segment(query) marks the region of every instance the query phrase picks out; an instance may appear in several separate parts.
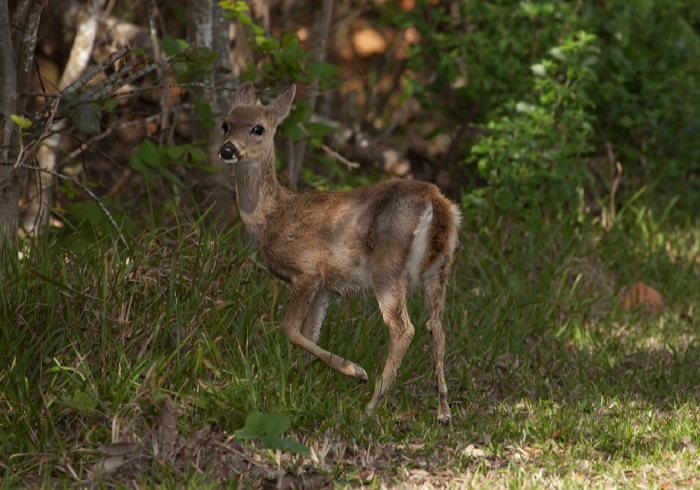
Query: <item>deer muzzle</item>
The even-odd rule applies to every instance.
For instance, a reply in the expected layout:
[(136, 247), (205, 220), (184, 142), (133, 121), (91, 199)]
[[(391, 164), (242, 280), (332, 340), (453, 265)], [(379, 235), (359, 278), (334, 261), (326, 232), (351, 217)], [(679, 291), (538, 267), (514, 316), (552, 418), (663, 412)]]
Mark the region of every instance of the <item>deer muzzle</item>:
[(240, 154), (236, 146), (229, 142), (227, 142), (222, 145), (219, 152), (219, 156), (223, 162), (229, 164), (233, 164), (237, 163), (240, 157)]

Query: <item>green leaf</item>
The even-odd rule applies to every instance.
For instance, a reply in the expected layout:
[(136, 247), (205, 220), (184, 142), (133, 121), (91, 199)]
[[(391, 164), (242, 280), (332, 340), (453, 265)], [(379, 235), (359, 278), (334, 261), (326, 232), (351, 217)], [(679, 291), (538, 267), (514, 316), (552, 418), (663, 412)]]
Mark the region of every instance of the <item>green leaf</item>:
[(290, 34), (286, 35), (283, 41), (283, 45), (282, 56), (283, 60), (288, 63), (292, 63), (299, 60), (303, 57), (304, 53), (301, 47), (298, 39), (295, 34)]
[(147, 139), (140, 144), (135, 153), (144, 163), (152, 167), (157, 167), (163, 164), (162, 163), (159, 153), (158, 148), (151, 140)]
[(99, 108), (96, 104), (80, 104), (67, 110), (67, 115), (76, 128), (88, 135), (95, 135), (100, 133), (100, 126), (99, 117), (101, 112)]
[(181, 146), (169, 146), (165, 148), (168, 155), (172, 160), (176, 160), (177, 159), (183, 155), (185, 151), (185, 147)]
[(197, 99), (195, 102), (195, 111), (205, 129), (210, 130), (214, 128), (216, 124), (213, 117), (213, 113), (210, 104), (201, 101)]
[(282, 439), (276, 436), (266, 435), (262, 435), (260, 439), (264, 447), (268, 449), (286, 451), (287, 448)]
[(130, 156), (129, 163), (130, 167), (148, 177), (150, 173), (150, 169), (145, 166), (143, 162), (137, 154), (133, 154)]
[(200, 162), (206, 159), (207, 157), (206, 153), (204, 151), (197, 147), (190, 145), (186, 145), (185, 147), (188, 152), (193, 160), (196, 162)]
[(309, 448), (302, 444), (298, 442), (291, 439), (285, 438), (281, 438), (288, 450), (301, 455), (305, 456), (310, 457), (311, 455)]
[(197, 169), (207, 173), (217, 173), (221, 171), (221, 168), (217, 166), (213, 165), (199, 165), (201, 166), (197, 166)]
[(310, 60), (305, 63), (305, 67), (307, 72), (322, 79), (333, 78), (338, 76), (338, 68), (334, 65), (330, 63), (324, 61), (316, 60)]
[(322, 123), (314, 122), (309, 122), (304, 125), (305, 129), (313, 136), (317, 136), (322, 137), (332, 133), (336, 131), (336, 128), (330, 125)]
[(134, 55), (140, 56), (144, 54), (145, 53), (144, 49), (139, 47), (134, 47), (136, 48), (132, 48), (131, 51)]
[(239, 439), (255, 439), (261, 436), (259, 434), (249, 431), (245, 429), (239, 429), (234, 432), (235, 437)]
[(240, 74), (239, 79), (241, 82), (250, 81), (254, 81), (257, 77), (258, 76), (258, 72), (257, 68), (250, 66), (252, 67), (248, 67), (245, 71)]
[(268, 418), (268, 417), (265, 413), (258, 411), (253, 411), (247, 416), (245, 424), (245, 429), (248, 433), (252, 433), (260, 436), (265, 434)]
[(279, 412), (268, 415), (268, 421), (267, 419), (266, 433), (273, 436), (279, 436), (283, 433), (289, 428), (290, 424), (290, 417), (285, 413)]
[(111, 97), (101, 101), (101, 105), (103, 110), (107, 112), (111, 112), (112, 111), (118, 106), (118, 102), (116, 98), (112, 97)]
[(12, 121), (18, 126), (22, 129), (26, 129), (30, 127), (31, 127), (32, 123), (29, 119), (22, 116), (18, 116), (12, 113), (11, 117)]
[(187, 42), (181, 39), (176, 39), (168, 35), (164, 35), (162, 41), (162, 48), (166, 56), (171, 56), (180, 52), (181, 52), (189, 46)]
[(306, 456), (310, 456), (310, 450), (305, 446), (291, 439), (268, 435), (263, 435), (260, 439), (265, 448), (273, 450), (279, 450), (284, 452), (289, 451)]
[(294, 141), (300, 141), (304, 139), (305, 135), (301, 128), (295, 124), (293, 125), (289, 125), (284, 127), (282, 132), (282, 136), (287, 139)]
[(184, 189), (184, 185), (180, 178), (175, 174), (173, 172), (162, 166), (157, 167), (157, 171), (167, 180), (172, 183)]
[(547, 75), (547, 70), (544, 64), (540, 63), (538, 63), (530, 66), (530, 68), (533, 74), (537, 76), (543, 77)]

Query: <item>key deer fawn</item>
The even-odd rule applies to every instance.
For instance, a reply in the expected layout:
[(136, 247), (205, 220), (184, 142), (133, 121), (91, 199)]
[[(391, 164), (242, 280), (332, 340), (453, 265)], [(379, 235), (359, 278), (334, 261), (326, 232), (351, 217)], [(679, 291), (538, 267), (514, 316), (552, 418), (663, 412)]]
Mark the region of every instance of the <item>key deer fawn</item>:
[(366, 410), (370, 415), (390, 388), (414, 334), (414, 328), (407, 314), (406, 294), (413, 285), (422, 284), (430, 314), (427, 322), (439, 395), (437, 415), (440, 422), (448, 424), (451, 417), (444, 374), (445, 336), (441, 320), (445, 302), (445, 291), (454, 251), (457, 244), (460, 214), (456, 206), (442, 195), (434, 185), (413, 180), (392, 180), (348, 191), (315, 191), (296, 193), (281, 186), (276, 177), (273, 138), (277, 127), (290, 111), (295, 93), (295, 85), (267, 106), (256, 105), (254, 86), (246, 81), (234, 92), (230, 112), (221, 126), (224, 134), (219, 156), (232, 172), (241, 218), (253, 236), (269, 269), (273, 274), (291, 284), (291, 300), (280, 326), (291, 343), (314, 355), (336, 371), (367, 382), (368, 378), (363, 368), (321, 348), (317, 343), (330, 295), (374, 294), (389, 331), (389, 349), (383, 372)]

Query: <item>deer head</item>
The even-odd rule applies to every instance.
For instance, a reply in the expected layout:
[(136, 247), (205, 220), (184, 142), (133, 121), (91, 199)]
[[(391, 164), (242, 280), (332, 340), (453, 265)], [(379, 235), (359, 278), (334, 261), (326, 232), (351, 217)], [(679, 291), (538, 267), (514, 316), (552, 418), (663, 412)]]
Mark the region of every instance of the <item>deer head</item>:
[(278, 126), (287, 116), (291, 108), (296, 89), (294, 85), (283, 94), (266, 106), (256, 105), (256, 97), (253, 85), (248, 81), (239, 86), (233, 96), (229, 114), (223, 122), (224, 141), (219, 151), (219, 155), (223, 162), (230, 165), (242, 165), (265, 162), (272, 156), (274, 135)]

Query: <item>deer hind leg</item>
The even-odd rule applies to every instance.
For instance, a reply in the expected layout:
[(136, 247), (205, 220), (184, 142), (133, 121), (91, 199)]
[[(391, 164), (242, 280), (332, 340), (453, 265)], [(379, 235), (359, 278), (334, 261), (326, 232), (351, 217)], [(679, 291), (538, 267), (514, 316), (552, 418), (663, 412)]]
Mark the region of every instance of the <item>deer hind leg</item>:
[(376, 407), (383, 399), (396, 377), (398, 369), (408, 349), (414, 334), (414, 328), (409, 319), (405, 299), (405, 286), (402, 281), (397, 281), (397, 283), (379, 290), (377, 297), (382, 314), (389, 331), (389, 346), (387, 358), (383, 372), (372, 397), (366, 408), (366, 414), (371, 415)]
[(451, 420), (451, 415), (447, 397), (447, 388), (444, 375), (445, 339), (445, 334), (442, 322), (443, 313), (445, 302), (445, 291), (452, 260), (451, 255), (445, 255), (442, 260), (432, 266), (422, 274), (421, 280), (425, 290), (429, 316), (426, 327), (430, 335), (431, 348), (438, 390), (438, 421), (442, 424), (449, 424)]
[[(294, 280), (292, 284), (292, 298), (284, 317), (281, 327), (292, 344), (297, 346), (321, 360), (333, 369), (343, 374), (355, 377), (363, 381), (369, 380), (365, 370), (361, 367), (321, 348), (313, 341), (305, 337), (299, 330), (300, 325), (308, 315), (312, 305), (316, 303), (318, 294), (324, 294), (319, 288), (321, 284), (321, 278), (316, 276), (306, 276), (306, 277)], [(312, 316), (319, 316), (318, 311), (312, 312)], [(324, 303), (320, 299), (319, 304)]]

